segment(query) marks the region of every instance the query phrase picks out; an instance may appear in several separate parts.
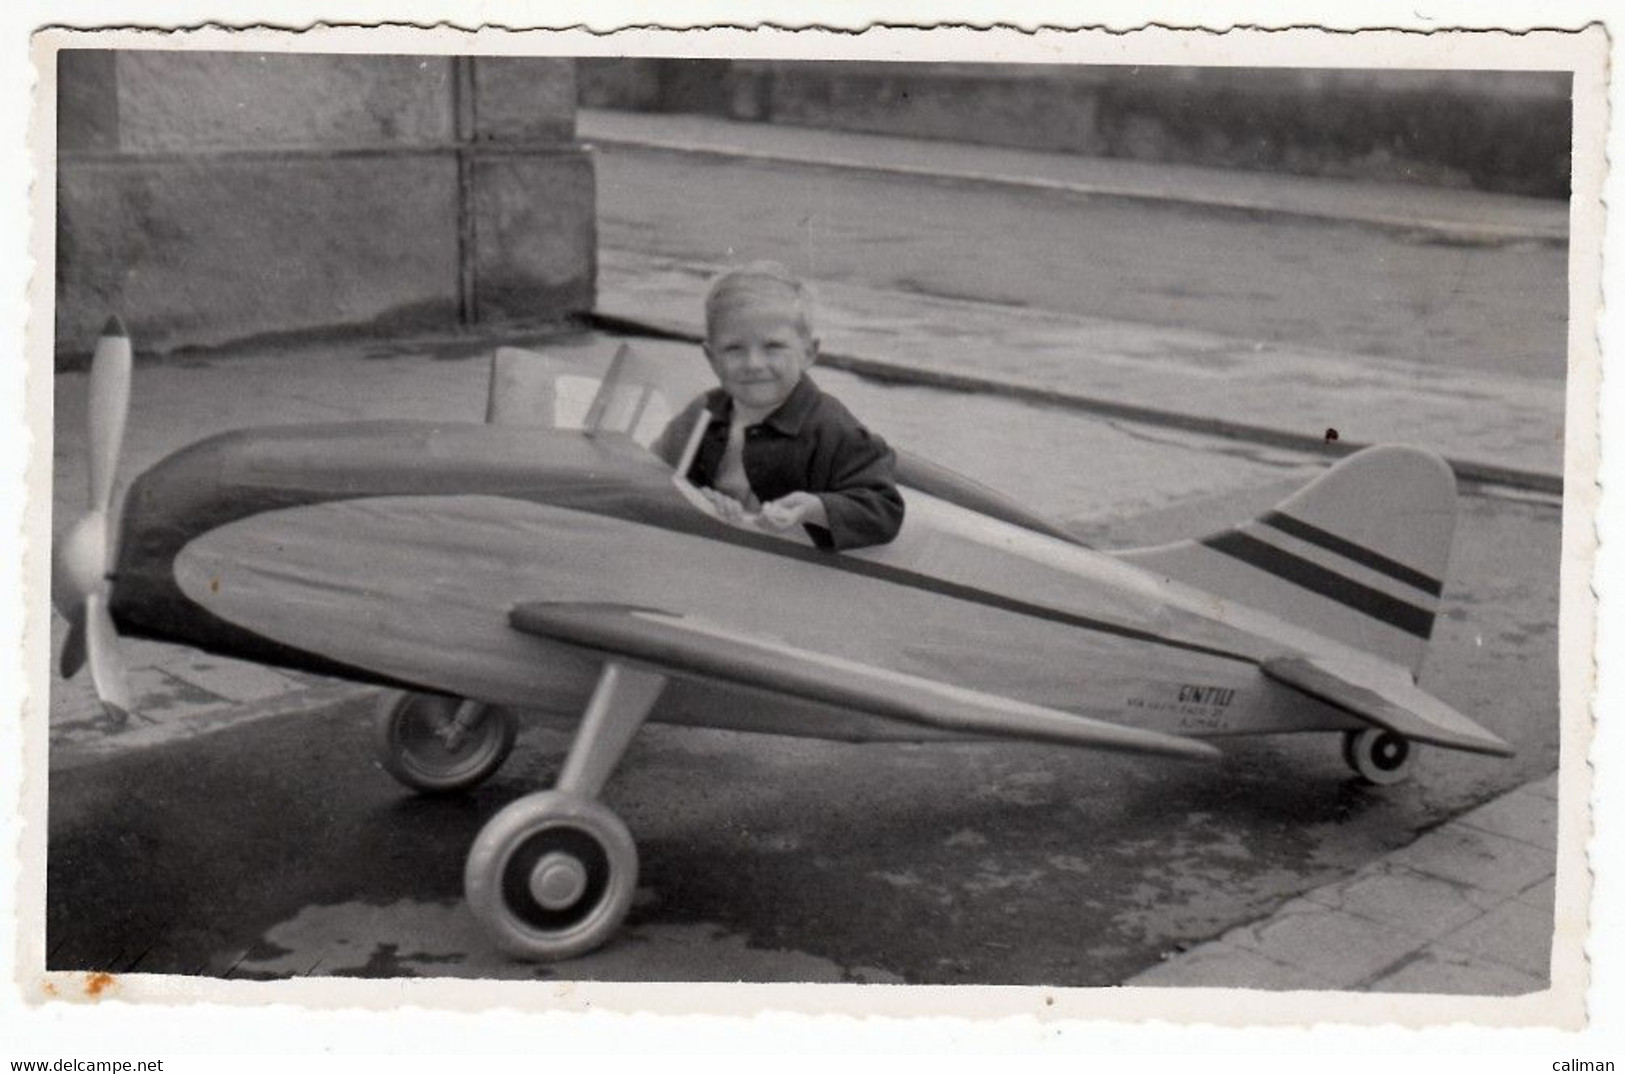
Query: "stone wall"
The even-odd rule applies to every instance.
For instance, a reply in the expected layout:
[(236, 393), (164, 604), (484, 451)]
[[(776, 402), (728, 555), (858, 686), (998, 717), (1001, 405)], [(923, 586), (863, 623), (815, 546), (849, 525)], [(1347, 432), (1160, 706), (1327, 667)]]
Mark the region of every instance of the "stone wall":
[(122, 314), (140, 348), (162, 350), (219, 343), (267, 333), (439, 329), (492, 321), (549, 322), (590, 310), (594, 300), (596, 244), (593, 166), (574, 134), (576, 89), (573, 62), (553, 59), (70, 50), (59, 53), (57, 351), (68, 355), (86, 351), (109, 312)]
[(1411, 182), (1557, 197), (1568, 193), (1571, 125), (1570, 78), (1565, 72), (1522, 72), (1150, 67), (1057, 65), (677, 60), (663, 59), (583, 59), (580, 69), (581, 104), (590, 107), (705, 113), (737, 119), (1184, 164)]

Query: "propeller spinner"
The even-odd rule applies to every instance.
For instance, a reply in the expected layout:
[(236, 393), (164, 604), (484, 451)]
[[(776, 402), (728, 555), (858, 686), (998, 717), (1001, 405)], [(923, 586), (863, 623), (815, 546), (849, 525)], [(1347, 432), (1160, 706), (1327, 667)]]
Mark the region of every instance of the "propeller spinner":
[(111, 718), (120, 724), (128, 718), (130, 698), (127, 676), (117, 649), (117, 635), (108, 606), (109, 582), (114, 547), (112, 505), (115, 477), (127, 420), (132, 368), (132, 346), (122, 322), (115, 316), (106, 325), (94, 351), (89, 380), (88, 436), (89, 450), (89, 509), (59, 540), (53, 550), (52, 602), (69, 624), (69, 633), (61, 655), (60, 671), (67, 679), (88, 662), (95, 691)]

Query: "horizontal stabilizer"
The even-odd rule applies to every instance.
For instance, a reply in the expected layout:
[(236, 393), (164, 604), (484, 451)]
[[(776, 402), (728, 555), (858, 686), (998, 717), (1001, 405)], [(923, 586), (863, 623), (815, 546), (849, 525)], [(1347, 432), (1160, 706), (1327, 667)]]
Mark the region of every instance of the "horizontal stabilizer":
[(1406, 738), (1447, 748), (1499, 756), (1512, 756), (1514, 751), (1505, 741), (1417, 686), (1398, 668), (1391, 677), (1353, 669), (1340, 669), (1324, 658), (1296, 656), (1266, 660), (1261, 666), (1266, 675)]
[(1215, 760), (1221, 753), (1210, 745), (1189, 738), (1132, 728), (884, 669), (737, 632), (699, 620), (620, 605), (533, 602), (516, 605), (509, 618), (517, 630), (639, 661), (669, 672), (760, 689), (953, 732), (1045, 741), (1072, 746), (1162, 755), (1186, 759)]

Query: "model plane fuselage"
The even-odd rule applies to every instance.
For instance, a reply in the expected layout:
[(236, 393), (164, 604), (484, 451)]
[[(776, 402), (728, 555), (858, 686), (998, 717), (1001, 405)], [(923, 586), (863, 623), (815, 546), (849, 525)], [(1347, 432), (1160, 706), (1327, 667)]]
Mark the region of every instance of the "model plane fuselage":
[(630, 908), (638, 876), (635, 841), (599, 795), (645, 719), (847, 740), (1001, 737), (1211, 762), (1219, 735), (1342, 730), (1345, 761), (1368, 783), (1396, 783), (1411, 770), (1413, 741), (1504, 755), (1506, 742), (1421, 689), (1414, 679), (1439, 609), (1454, 523), (1454, 479), (1441, 459), (1413, 448), (1373, 448), (1341, 463), (1263, 516), (1201, 539), (1109, 555), (1083, 547), (1054, 524), (963, 477), (905, 455), (898, 464), (906, 521), (891, 544), (841, 553), (719, 517), (695, 489), (629, 436), (547, 427), (397, 422), (270, 428), (219, 435), (176, 453), (133, 481), (119, 506), (112, 493), (129, 361), (125, 339), (111, 336), (92, 372), (91, 507), (56, 547), (52, 595), (70, 625), (61, 660), (65, 676), (88, 664), (99, 698), (117, 716), (132, 702), (116, 646), (119, 630), (267, 663), (403, 688), (382, 698), (374, 727), (378, 763), (404, 785), (427, 794), (469, 789), (498, 771), (516, 741), (512, 708), (550, 710), (576, 719), (575, 735), (553, 788), (512, 800), (480, 829), (463, 870), (469, 907), (499, 946), (524, 957), (567, 958), (605, 942)]
[[(523, 600), (670, 609), (803, 648), (1064, 711), (1192, 736), (1359, 727), (1347, 714), (1280, 685), (1261, 673), (1260, 661), (1290, 641), (1291, 627), (1097, 552), (905, 488), (908, 518), (893, 544), (848, 553), (821, 552), (810, 543), (729, 525), (684, 494), (668, 468), (628, 438), (505, 426), (389, 422), (251, 430), (210, 438), (171, 457), (132, 483), (124, 503), (111, 607), (122, 629), (255, 660), (514, 706), (577, 712), (593, 689), (602, 654), (510, 628), (507, 613)], [(927, 729), (781, 697), (774, 702), (697, 677), (673, 684), (655, 718), (737, 728), (843, 738), (935, 738)]]

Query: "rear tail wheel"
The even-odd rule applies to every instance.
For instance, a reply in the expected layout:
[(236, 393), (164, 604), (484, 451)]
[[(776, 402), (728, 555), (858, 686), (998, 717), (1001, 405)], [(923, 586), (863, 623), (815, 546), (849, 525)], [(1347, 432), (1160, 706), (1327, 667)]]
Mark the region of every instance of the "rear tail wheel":
[(1397, 784), (1409, 778), (1417, 754), (1413, 743), (1405, 737), (1381, 728), (1367, 728), (1344, 733), (1343, 758), (1361, 778), (1370, 784), (1382, 786)]
[(498, 771), (515, 744), (516, 728), (512, 715), (499, 707), (433, 694), (394, 692), (385, 695), (380, 701), (375, 719), (375, 753), (382, 767), (403, 785), (422, 793), (448, 793), (474, 787)]
[(602, 804), (567, 792), (549, 791), (523, 797), (503, 809), (484, 826), (472, 846), (465, 869), (465, 893), (471, 911), (495, 942), (508, 953), (525, 958), (555, 961), (580, 955), (599, 947), (613, 935), (629, 909), (636, 886), (638, 866), (635, 844), (623, 823)]

